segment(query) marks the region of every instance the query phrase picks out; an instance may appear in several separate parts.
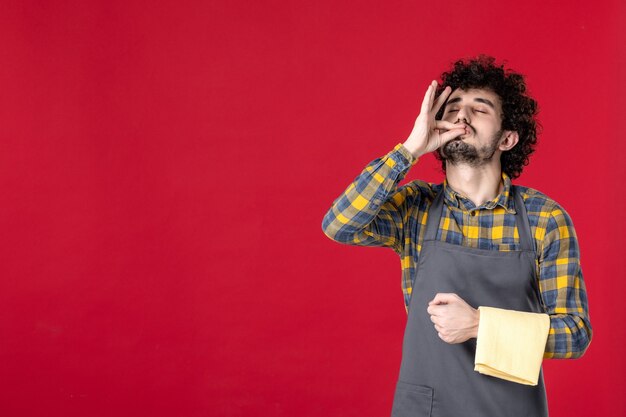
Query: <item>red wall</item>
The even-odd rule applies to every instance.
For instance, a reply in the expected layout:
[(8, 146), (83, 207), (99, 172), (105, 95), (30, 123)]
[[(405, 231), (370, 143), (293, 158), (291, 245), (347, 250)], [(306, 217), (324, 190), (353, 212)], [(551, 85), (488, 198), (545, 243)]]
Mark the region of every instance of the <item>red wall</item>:
[[(0, 414), (4, 416), (388, 416), (400, 361), (402, 334), (406, 318), (402, 302), (399, 258), (389, 249), (337, 245), (323, 235), (320, 221), (332, 202), (371, 160), (385, 154), (409, 135), (428, 83), (457, 58), (483, 52), (507, 60), (511, 67), (527, 75), (530, 92), (539, 100), (544, 128), (536, 154), (517, 183), (537, 188), (558, 201), (573, 218), (580, 243), (595, 339), (580, 360), (545, 360), (544, 366), (551, 416), (624, 415), (624, 256), (624, 128), (620, 121), (626, 109), (624, 3), (607, 2), (449, 2), (125, 1), (3, 1), (0, 10)], [(421, 159), (402, 183), (416, 178), (443, 181), (431, 154)]]

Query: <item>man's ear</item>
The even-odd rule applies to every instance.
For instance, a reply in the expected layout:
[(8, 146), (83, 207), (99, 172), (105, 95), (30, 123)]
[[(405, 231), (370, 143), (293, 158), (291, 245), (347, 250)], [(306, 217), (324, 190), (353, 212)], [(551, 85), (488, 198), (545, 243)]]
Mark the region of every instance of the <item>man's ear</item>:
[(511, 149), (517, 144), (519, 140), (519, 136), (517, 132), (515, 131), (504, 131), (503, 137), (502, 138), (500, 142), (499, 149), (503, 151), (507, 151)]

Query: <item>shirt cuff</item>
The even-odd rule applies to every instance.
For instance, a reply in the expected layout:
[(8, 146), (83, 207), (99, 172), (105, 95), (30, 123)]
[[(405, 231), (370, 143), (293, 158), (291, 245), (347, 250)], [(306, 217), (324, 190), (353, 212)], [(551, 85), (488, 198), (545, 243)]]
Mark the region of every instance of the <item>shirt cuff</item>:
[(392, 153), (397, 152), (401, 157), (406, 164), (408, 166), (412, 166), (417, 162), (418, 158), (415, 157), (402, 143), (398, 143), (393, 149)]
[(526, 385), (537, 385), (543, 357), (550, 328), (550, 319), (548, 314), (517, 311), (491, 307), (479, 306), (480, 315), (475, 360), (475, 371), (487, 375)]

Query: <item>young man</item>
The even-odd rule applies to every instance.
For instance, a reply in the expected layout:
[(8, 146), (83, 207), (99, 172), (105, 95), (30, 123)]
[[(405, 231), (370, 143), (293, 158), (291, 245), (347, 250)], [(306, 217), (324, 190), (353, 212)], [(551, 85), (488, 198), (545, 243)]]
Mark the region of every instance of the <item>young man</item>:
[[(434, 80), (426, 91), (416, 123), (406, 142), (397, 144), (391, 152), (371, 162), (334, 202), (321, 223), (326, 236), (343, 244), (390, 247), (401, 257), (403, 294), (408, 317), (404, 338), (402, 361), (393, 404), (392, 416), (548, 416), (548, 408), (541, 364), (543, 358), (579, 358), (586, 352), (592, 337), (585, 284), (581, 271), (578, 241), (571, 218), (559, 204), (538, 190), (510, 183), (521, 174), (537, 141), (536, 102), (527, 95), (523, 76), (496, 65), (494, 58), (483, 55), (471, 60), (461, 60), (441, 76), (442, 86)], [(435, 150), (446, 176), (442, 185), (416, 180), (398, 188), (397, 184), (422, 155)]]

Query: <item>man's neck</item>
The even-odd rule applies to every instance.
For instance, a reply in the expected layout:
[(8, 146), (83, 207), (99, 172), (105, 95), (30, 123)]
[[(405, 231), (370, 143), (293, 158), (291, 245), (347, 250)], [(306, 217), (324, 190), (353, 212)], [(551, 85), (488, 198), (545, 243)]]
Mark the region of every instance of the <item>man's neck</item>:
[(458, 165), (454, 166), (448, 163), (446, 166), (446, 177), (448, 185), (451, 189), (470, 200), (478, 207), (484, 203), (493, 199), (502, 192), (504, 185), (502, 181), (501, 164), (489, 164), (476, 168), (465, 165)]

